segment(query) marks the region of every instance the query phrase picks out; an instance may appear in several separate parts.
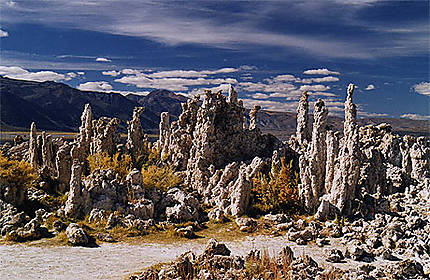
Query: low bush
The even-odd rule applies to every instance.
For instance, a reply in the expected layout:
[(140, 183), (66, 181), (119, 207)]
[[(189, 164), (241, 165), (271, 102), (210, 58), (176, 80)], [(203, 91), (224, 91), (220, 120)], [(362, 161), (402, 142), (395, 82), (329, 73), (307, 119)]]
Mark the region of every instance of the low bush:
[(253, 185), (251, 195), (251, 206), (255, 208), (257, 211), (265, 213), (274, 212), (285, 212), (297, 210), (299, 201), (298, 192), (299, 175), (293, 169), (293, 163), (291, 160), (288, 166), (285, 162), (285, 158), (281, 158), (281, 166), (279, 170), (274, 170), (274, 172), (267, 175), (259, 173), (253, 178)]
[(36, 187), (39, 177), (35, 169), (28, 163), (23, 161), (11, 160), (2, 155), (0, 151), (0, 184), (8, 186), (15, 186), (24, 190), (31, 187)]
[(130, 156), (126, 154), (120, 156), (119, 152), (115, 154), (111, 157), (105, 152), (101, 153), (97, 153), (92, 155), (89, 155), (87, 159), (89, 164), (90, 172), (92, 172), (97, 169), (104, 170), (110, 169), (117, 174), (118, 174), (121, 179), (124, 180), (132, 168), (132, 160)]
[(174, 170), (172, 167), (164, 166), (160, 167), (155, 165), (150, 165), (148, 166), (144, 166), (141, 171), (142, 175), (143, 185), (147, 188), (154, 188), (160, 190), (164, 192), (171, 188), (179, 186), (182, 182), (182, 179), (176, 175)]
[(156, 148), (152, 149), (147, 153), (142, 153), (137, 159), (136, 165), (139, 169), (143, 168), (147, 168), (150, 166), (154, 165), (158, 166), (161, 165), (161, 150), (159, 149), (154, 149)]

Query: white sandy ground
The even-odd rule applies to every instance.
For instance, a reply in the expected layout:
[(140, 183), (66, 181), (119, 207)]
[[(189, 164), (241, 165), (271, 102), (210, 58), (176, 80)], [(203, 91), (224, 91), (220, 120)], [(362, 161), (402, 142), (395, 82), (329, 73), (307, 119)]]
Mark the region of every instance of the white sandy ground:
[[(193, 240), (185, 243), (171, 244), (144, 244), (134, 245), (123, 243), (110, 244), (106, 243), (96, 248), (72, 247), (46, 247), (22, 245), (0, 245), (0, 280), (25, 279), (123, 279), (128, 275), (151, 265), (161, 262), (167, 262), (173, 260), (183, 252), (190, 250), (198, 254), (203, 251), (206, 244), (198, 240)], [(324, 261), (324, 254), (326, 250), (335, 247), (344, 251), (344, 246), (335, 240), (331, 240), (331, 244), (320, 248), (315, 245), (300, 246), (287, 240), (285, 236), (276, 237), (259, 236), (255, 237), (248, 237), (243, 240), (224, 242), (234, 255), (244, 255), (252, 249), (266, 249), (271, 254), (276, 253), (286, 245), (290, 246), (296, 255), (308, 254), (319, 264), (325, 267), (334, 266), (341, 268), (355, 268), (364, 263), (348, 260), (349, 263), (331, 264)], [(373, 264), (377, 266), (389, 262), (378, 258)]]

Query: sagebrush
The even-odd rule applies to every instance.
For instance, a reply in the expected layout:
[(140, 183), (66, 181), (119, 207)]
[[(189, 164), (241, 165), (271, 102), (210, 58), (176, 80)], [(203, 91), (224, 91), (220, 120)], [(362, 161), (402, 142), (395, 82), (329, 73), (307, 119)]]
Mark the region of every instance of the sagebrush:
[(10, 160), (4, 156), (0, 150), (0, 183), (6, 186), (14, 186), (25, 189), (36, 186), (39, 176), (35, 169), (28, 163), (23, 161), (14, 160)]
[(281, 158), (281, 168), (273, 168), (273, 171), (267, 175), (260, 172), (253, 179), (252, 196), (251, 194), (252, 206), (259, 211), (266, 213), (271, 212), (288, 212), (296, 209), (299, 201), (298, 192), (298, 187), (299, 177), (298, 173), (293, 170), (293, 161), (289, 161), (289, 165), (285, 163), (285, 158)]
[(147, 188), (153, 188), (158, 189), (164, 192), (173, 187), (177, 187), (182, 183), (182, 179), (177, 175), (176, 176), (175, 171), (173, 167), (165, 166), (160, 167), (155, 165), (150, 165), (142, 167), (142, 175), (143, 185)]
[(128, 174), (132, 169), (132, 160), (130, 156), (126, 154), (121, 155), (118, 153), (114, 154), (112, 157), (105, 152), (101, 153), (97, 153), (92, 155), (89, 155), (87, 159), (89, 164), (91, 174), (95, 169), (105, 170), (109, 169), (113, 170), (117, 174), (118, 174), (121, 179), (124, 180)]

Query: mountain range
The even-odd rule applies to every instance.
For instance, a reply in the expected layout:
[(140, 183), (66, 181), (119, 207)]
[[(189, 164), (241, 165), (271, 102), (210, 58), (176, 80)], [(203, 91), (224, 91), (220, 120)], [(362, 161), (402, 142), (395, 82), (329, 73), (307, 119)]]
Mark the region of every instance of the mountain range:
[[(30, 124), (34, 121), (40, 130), (73, 132), (78, 130), (80, 123), (80, 117), (85, 104), (90, 103), (95, 118), (103, 116), (120, 118), (121, 122), (121, 130), (125, 131), (126, 121), (130, 119), (134, 107), (142, 105), (146, 108), (142, 116), (142, 125), (147, 133), (157, 133), (161, 112), (168, 111), (173, 121), (181, 114), (181, 103), (186, 102), (187, 98), (164, 89), (157, 89), (144, 96), (130, 94), (126, 96), (118, 93), (83, 91), (73, 88), (63, 83), (51, 82), (39, 82), (9, 79), (0, 76), (0, 131), (10, 131), (29, 130)], [(295, 132), (296, 122), (296, 114), (292, 112), (275, 112), (262, 110), (258, 117), (258, 125), (263, 131), (272, 133), (283, 141)], [(402, 134), (423, 135), (430, 136), (430, 121), (389, 118), (364, 118), (358, 120), (359, 125), (376, 124), (384, 122), (391, 124), (395, 133)], [(329, 125), (333, 130), (343, 130), (343, 118), (330, 116)]]

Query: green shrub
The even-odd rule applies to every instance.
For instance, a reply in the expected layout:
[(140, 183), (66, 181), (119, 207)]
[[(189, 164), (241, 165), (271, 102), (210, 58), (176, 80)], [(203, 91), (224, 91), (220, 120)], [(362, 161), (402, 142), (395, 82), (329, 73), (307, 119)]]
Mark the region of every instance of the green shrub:
[(258, 173), (253, 179), (253, 185), (251, 195), (251, 202), (253, 207), (259, 211), (264, 213), (273, 212), (283, 212), (295, 210), (297, 209), (298, 201), (298, 186), (299, 176), (293, 169), (293, 164), (292, 160), (287, 166), (285, 163), (285, 159), (281, 158), (281, 166), (280, 170), (276, 170), (268, 175)]

